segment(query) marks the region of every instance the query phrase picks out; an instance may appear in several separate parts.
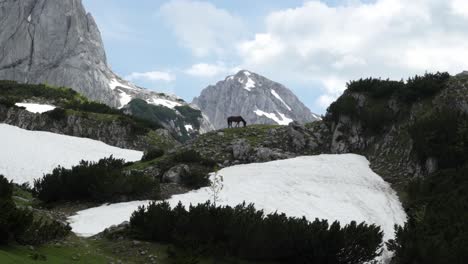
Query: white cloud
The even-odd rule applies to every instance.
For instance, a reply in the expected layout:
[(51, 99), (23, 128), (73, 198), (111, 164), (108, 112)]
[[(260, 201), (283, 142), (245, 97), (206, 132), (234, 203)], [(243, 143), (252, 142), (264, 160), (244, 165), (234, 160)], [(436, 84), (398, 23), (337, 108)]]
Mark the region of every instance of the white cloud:
[(221, 63), (215, 64), (201, 63), (200, 63), (192, 65), (189, 69), (185, 69), (185, 73), (196, 77), (213, 77), (221, 75), (219, 74), (224, 74), (228, 72), (228, 69)]
[(324, 107), (341, 94), (347, 81), (368, 76), (399, 79), (429, 71), (447, 71), (454, 74), (468, 68), (468, 4), (467, 0), (449, 0), (445, 1), (435, 0), (377, 0), (372, 3), (363, 3), (359, 1), (345, 1), (342, 5), (330, 6), (322, 1), (306, 1), (302, 6), (273, 12), (265, 18), (265, 30), (249, 40), (238, 43), (238, 51), (244, 68), (259, 69), (270, 76), (280, 76), (284, 78), (312, 83), (318, 81), (323, 84), (323, 93), (316, 103), (319, 107)]
[(221, 55), (227, 52), (234, 42), (238, 41), (245, 32), (244, 24), (240, 18), (227, 12), (226, 10), (220, 9), (210, 3), (206, 2), (186, 0), (172, 0), (161, 6), (159, 13), (167, 24), (172, 30), (183, 46), (191, 50), (194, 55), (198, 57), (202, 57), (210, 55)]
[(169, 72), (157, 71), (152, 71), (148, 72), (134, 72), (124, 78), (130, 81), (142, 80), (151, 81), (158, 81), (171, 82), (176, 80), (176, 76), (173, 74)]

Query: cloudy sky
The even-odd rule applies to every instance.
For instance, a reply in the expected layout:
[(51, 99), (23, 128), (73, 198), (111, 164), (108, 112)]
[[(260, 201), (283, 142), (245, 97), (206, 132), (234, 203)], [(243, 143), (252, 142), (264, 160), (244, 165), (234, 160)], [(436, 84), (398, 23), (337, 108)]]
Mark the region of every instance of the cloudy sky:
[(314, 112), (323, 113), (330, 102), (342, 93), (348, 80), (371, 76), (376, 77), (399, 79), (429, 71), (447, 71), (454, 74), (468, 69), (468, 0), (316, 0), (312, 1), (296, 0), (162, 0), (83, 0), (85, 7), (94, 15), (103, 36), (109, 63), (116, 72), (127, 79), (147, 88), (177, 94), (189, 102), (205, 87), (240, 69), (247, 69), (261, 74), (290, 88)]

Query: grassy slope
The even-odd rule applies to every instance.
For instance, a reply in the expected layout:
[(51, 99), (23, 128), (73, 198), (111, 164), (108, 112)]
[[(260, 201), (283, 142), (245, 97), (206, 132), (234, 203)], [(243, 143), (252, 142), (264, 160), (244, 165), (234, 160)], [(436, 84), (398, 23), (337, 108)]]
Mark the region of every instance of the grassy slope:
[[(71, 263), (87, 263), (91, 264), (106, 263), (151, 263), (152, 258), (157, 264), (167, 264), (174, 263), (169, 258), (167, 254), (168, 245), (163, 245), (154, 243), (140, 242), (136, 242), (128, 240), (119, 240), (113, 241), (105, 239), (79, 238), (73, 235), (68, 238), (59, 244), (53, 244), (42, 246), (32, 249), (26, 246), (19, 246), (19, 245), (4, 247), (0, 247), (0, 263), (4, 264), (35, 263), (50, 263), (54, 264)], [(249, 264), (254, 263), (245, 261), (229, 259), (223, 260), (210, 258), (200, 259), (199, 264)], [(35, 253), (46, 257), (46, 261), (39, 261), (32, 258)], [(144, 254), (140, 253), (144, 250)]]

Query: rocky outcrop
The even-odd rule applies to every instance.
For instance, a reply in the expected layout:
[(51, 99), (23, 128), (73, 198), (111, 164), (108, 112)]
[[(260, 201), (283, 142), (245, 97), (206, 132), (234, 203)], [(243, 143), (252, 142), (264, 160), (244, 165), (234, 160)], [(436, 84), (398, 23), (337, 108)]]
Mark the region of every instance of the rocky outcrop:
[(14, 80), (25, 83), (46, 83), (58, 86), (70, 87), (92, 99), (117, 107), (119, 103), (119, 94), (111, 90), (109, 84), (114, 75), (107, 65), (106, 56), (99, 30), (92, 16), (86, 12), (80, 0), (65, 0), (61, 1), (45, 0), (25, 0), (19, 1), (8, 0), (0, 2), (0, 56), (0, 79), (9, 80)]
[(330, 132), (327, 126), (321, 121), (303, 125), (297, 122), (293, 122), (287, 126), (273, 126), (259, 125), (236, 129), (229, 129), (212, 132), (202, 135), (180, 147), (183, 149), (191, 149), (200, 153), (204, 158), (216, 161), (220, 166), (227, 166), (244, 163), (261, 162), (290, 158), (302, 155), (312, 155), (330, 152)]
[(282, 85), (250, 71), (242, 70), (235, 75), (226, 77), (226, 79), (208, 87), (202, 91), (199, 97), (194, 98), (193, 104), (197, 105), (208, 118), (216, 129), (227, 128), (227, 118), (230, 116), (241, 116), (246, 120), (248, 124), (274, 124), (287, 125), (293, 121), (304, 123), (315, 121), (320, 119), (317, 115), (313, 114), (291, 91)]
[[(104, 47), (99, 30), (91, 14), (86, 12), (80, 0), (2, 0), (0, 6), (0, 80), (13, 80), (23, 83), (37, 84), (44, 83), (56, 86), (72, 88), (92, 100), (98, 101), (117, 108), (121, 108), (135, 98), (143, 99), (149, 103), (166, 107), (171, 111), (177, 112), (173, 106), (190, 106), (178, 97), (161, 93), (157, 93), (137, 86), (117, 76), (108, 66)], [(200, 132), (205, 132), (211, 128), (208, 122), (201, 117), (201, 123)]]
[(54, 133), (80, 137), (84, 137), (98, 140), (110, 145), (122, 148), (140, 150), (144, 150), (150, 146), (154, 140), (162, 144), (174, 146), (178, 144), (166, 130), (156, 130), (151, 132), (151, 136), (147, 135), (142, 135), (136, 134), (131, 126), (124, 124), (118, 120), (103, 121), (89, 118), (85, 116), (75, 115), (68, 115), (63, 119), (57, 119), (50, 117), (47, 113), (41, 114), (32, 113), (20, 108), (14, 107), (8, 108), (0, 104), (0, 123), (4, 123), (25, 129), (30, 130), (46, 131)]

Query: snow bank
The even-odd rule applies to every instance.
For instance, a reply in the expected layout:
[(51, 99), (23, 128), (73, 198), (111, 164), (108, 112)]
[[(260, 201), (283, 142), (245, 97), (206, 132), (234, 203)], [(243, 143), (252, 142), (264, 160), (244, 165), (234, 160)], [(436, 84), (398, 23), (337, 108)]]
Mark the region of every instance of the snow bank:
[(293, 120), (285, 116), (284, 114), (280, 113), (279, 112), (280, 118), (274, 113), (267, 113), (261, 110), (258, 109), (254, 111), (255, 114), (259, 116), (264, 116), (270, 119), (271, 119), (280, 125), (287, 125), (294, 121)]
[[(300, 217), (304, 216), (312, 221), (316, 218), (333, 220), (337, 220), (344, 224), (348, 223), (354, 220), (360, 222), (374, 223), (382, 227), (385, 233), (385, 239), (393, 238), (393, 224), (403, 224), (406, 218), (404, 211), (395, 193), (390, 186), (369, 168), (369, 162), (362, 156), (351, 154), (337, 155), (304, 156), (292, 159), (235, 166), (222, 169), (218, 172), (224, 177), (224, 188), (221, 192), (219, 204), (233, 206), (243, 202), (254, 203), (257, 209), (262, 209), (269, 213), (277, 211), (292, 216)], [(107, 205), (82, 211), (69, 219), (74, 232), (79, 234), (92, 235), (99, 233), (109, 226), (118, 224), (129, 219), (131, 212), (150, 201), (139, 201), (135, 202)], [(211, 199), (211, 193), (208, 187), (187, 193), (174, 196), (169, 201), (173, 207), (180, 201), (185, 205), (201, 203)]]
[[(300, 217), (304, 216), (311, 221), (316, 218), (334, 220), (346, 223), (353, 221), (374, 223), (382, 227), (385, 233), (385, 239), (393, 238), (393, 230), (394, 224), (403, 224), (407, 218), (394, 190), (379, 176), (372, 171), (366, 158), (355, 154), (344, 154), (342, 155), (330, 155), (308, 156), (257, 164), (240, 165), (226, 168), (219, 171), (224, 178), (224, 188), (221, 192), (218, 204), (235, 205), (245, 201), (255, 203), (256, 208), (264, 210), (269, 213), (277, 211), (292, 216)], [(185, 205), (201, 203), (211, 199), (211, 194), (209, 188), (204, 188), (188, 193), (174, 196), (168, 201), (174, 206), (180, 201)]]
[(15, 105), (19, 107), (25, 107), (27, 111), (34, 113), (38, 113), (42, 114), (42, 113), (50, 111), (55, 109), (56, 107), (52, 105), (43, 104), (27, 103), (16, 103)]
[(97, 161), (105, 157), (112, 155), (116, 158), (120, 158), (130, 161), (136, 161), (141, 159), (143, 153), (139, 151), (129, 150), (113, 147), (99, 141), (94, 140), (38, 131), (30, 131), (4, 124), (0, 124), (0, 174), (17, 183), (32, 182), (34, 179), (42, 177), (44, 173), (48, 173), (58, 166), (69, 167), (78, 164), (80, 160)]
[(89, 237), (99, 233), (111, 226), (120, 224), (125, 221), (128, 221), (132, 213), (139, 207), (144, 205), (148, 205), (151, 201), (134, 201), (130, 202), (113, 204), (105, 204), (101, 206), (77, 212), (78, 213), (68, 218), (68, 222), (69, 222), (73, 232), (82, 237)]

